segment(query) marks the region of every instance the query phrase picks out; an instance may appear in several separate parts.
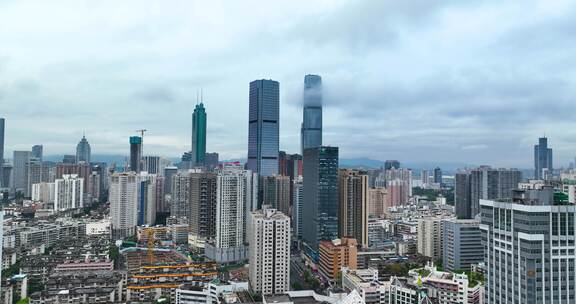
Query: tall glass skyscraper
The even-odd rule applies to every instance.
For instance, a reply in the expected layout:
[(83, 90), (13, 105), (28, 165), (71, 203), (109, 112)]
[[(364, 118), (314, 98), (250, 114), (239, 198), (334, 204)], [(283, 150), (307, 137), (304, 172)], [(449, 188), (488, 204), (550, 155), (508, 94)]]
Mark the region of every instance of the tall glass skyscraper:
[(547, 137), (539, 138), (539, 144), (534, 146), (534, 154), (535, 172), (534, 179), (546, 179), (552, 173), (553, 167), (553, 154), (552, 149), (547, 146)]
[(303, 102), (304, 106), (303, 115), (303, 120), (301, 130), (301, 144), (302, 154), (305, 149), (322, 146), (322, 81), (320, 76), (316, 75), (306, 75), (304, 81), (304, 87)]
[(192, 165), (203, 165), (205, 157), (206, 151), (206, 139), (207, 119), (207, 115), (204, 106), (201, 101), (195, 108), (192, 117)]
[(81, 140), (78, 144), (76, 150), (76, 162), (84, 161), (88, 163), (90, 163), (91, 157), (91, 149), (90, 145), (84, 135)]
[(136, 136), (131, 136), (129, 141), (130, 143), (130, 169), (131, 171), (139, 173), (141, 169), (142, 151), (142, 137)]
[(321, 147), (311, 148), (304, 150), (303, 187), (303, 215), (302, 219), (303, 227), (303, 240), (314, 250), (318, 250), (318, 246), (321, 240), (332, 240), (338, 238), (339, 222), (339, 185), (338, 162), (338, 147)]
[(262, 176), (269, 176), (278, 174), (279, 136), (279, 82), (272, 80), (255, 80), (250, 83), (249, 108), (249, 128), (248, 151), (248, 161), (247, 165), (248, 169), (258, 173)]

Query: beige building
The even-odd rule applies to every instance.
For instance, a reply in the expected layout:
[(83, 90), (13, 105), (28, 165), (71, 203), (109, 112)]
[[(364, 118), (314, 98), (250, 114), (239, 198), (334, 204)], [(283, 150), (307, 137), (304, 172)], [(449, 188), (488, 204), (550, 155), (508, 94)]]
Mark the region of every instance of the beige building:
[(319, 271), (330, 280), (334, 281), (338, 276), (343, 266), (349, 269), (357, 269), (357, 248), (358, 244), (356, 240), (352, 238), (344, 238), (331, 241), (322, 241), (319, 246)]
[(419, 219), (417, 231), (417, 250), (418, 254), (428, 257), (435, 261), (442, 259), (443, 253), (443, 217), (424, 217), (426, 218)]
[(339, 172), (340, 196), (339, 194), (340, 218), (340, 222), (339, 233), (340, 237), (344, 237), (355, 238), (363, 248), (368, 248), (368, 219), (369, 215), (368, 208), (368, 175), (361, 171), (355, 170), (341, 169)]
[(372, 188), (368, 190), (369, 212), (369, 217), (384, 217), (388, 212), (389, 205), (387, 195), (387, 190), (384, 188)]

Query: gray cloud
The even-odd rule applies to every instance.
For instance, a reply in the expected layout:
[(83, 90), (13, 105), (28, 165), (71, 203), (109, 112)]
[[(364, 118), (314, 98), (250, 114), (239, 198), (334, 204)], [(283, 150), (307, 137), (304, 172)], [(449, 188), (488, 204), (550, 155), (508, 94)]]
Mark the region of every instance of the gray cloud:
[(175, 1), (168, 7), (163, 1), (115, 1), (83, 2), (63, 0), (64, 11), (52, 3), (25, 0), (0, 2), (0, 115), (7, 118), (7, 157), (15, 149), (28, 149), (32, 144), (43, 143), (47, 153), (71, 153), (84, 130), (95, 153), (128, 153), (127, 138), (141, 128), (150, 129), (145, 152), (177, 157), (190, 146), (190, 120), (198, 89), (203, 89), (208, 116), (208, 150), (221, 152), (224, 158), (245, 158), (247, 137), (248, 83), (253, 79), (272, 78), (281, 82), (281, 148), (290, 152), (298, 151), (304, 74), (322, 74), (325, 106), (325, 143), (341, 147), (342, 157), (365, 157), (411, 161), (449, 161), (523, 167), (531, 167), (531, 147), (539, 136), (546, 133), (557, 152), (555, 158), (559, 163), (571, 160), (574, 153), (573, 114), (576, 110), (575, 93), (576, 66), (573, 61), (576, 6), (571, 3), (532, 0), (519, 2), (483, 1), (319, 1), (315, 4), (302, 0), (283, 3), (252, 0), (240, 3), (221, 1)]

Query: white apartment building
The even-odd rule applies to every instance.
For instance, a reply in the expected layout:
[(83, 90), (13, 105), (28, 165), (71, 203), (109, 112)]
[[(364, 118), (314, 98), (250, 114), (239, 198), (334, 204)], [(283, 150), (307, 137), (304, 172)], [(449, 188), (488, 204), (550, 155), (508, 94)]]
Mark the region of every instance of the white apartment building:
[(62, 211), (70, 209), (80, 208), (84, 206), (83, 198), (84, 194), (84, 178), (79, 178), (77, 174), (64, 174), (61, 179), (56, 179), (54, 183), (54, 211)]
[(113, 232), (114, 237), (120, 238), (133, 235), (137, 224), (138, 206), (138, 196), (137, 191), (138, 187), (137, 182), (138, 179), (136, 174), (132, 172), (125, 173), (116, 173), (111, 176), (109, 192), (110, 210)]
[(250, 284), (253, 291), (263, 295), (280, 294), (284, 293), (290, 289), (290, 218), (275, 209), (268, 208), (265, 205), (262, 210), (252, 212), (249, 224), (249, 236), (248, 241), (250, 245), (249, 252), (249, 270)]

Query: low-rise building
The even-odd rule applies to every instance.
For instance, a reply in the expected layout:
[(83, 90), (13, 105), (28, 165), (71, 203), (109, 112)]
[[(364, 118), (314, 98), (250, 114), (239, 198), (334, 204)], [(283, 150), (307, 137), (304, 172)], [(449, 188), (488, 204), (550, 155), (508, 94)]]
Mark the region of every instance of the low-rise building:
[(357, 269), (357, 242), (355, 239), (347, 238), (343, 238), (330, 241), (321, 241), (319, 247), (319, 269), (322, 275), (324, 275), (328, 280), (333, 281), (336, 279), (341, 271), (342, 267), (346, 267), (350, 269)]

